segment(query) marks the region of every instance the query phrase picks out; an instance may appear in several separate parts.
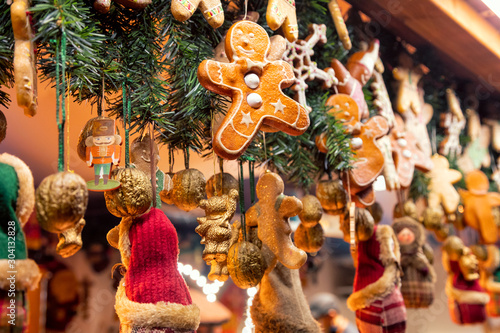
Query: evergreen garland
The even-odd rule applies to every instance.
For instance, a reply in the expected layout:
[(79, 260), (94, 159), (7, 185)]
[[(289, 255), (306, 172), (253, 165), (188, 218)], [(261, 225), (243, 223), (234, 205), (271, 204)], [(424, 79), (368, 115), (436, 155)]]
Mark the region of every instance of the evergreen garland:
[(0, 45), (0, 105), (1, 105), (7, 108), (10, 102), (10, 96), (2, 89), (7, 88), (12, 88), (14, 84), (13, 62), (14, 38), (10, 17), (10, 7), (6, 1), (2, 1), (0, 5), (0, 27)]

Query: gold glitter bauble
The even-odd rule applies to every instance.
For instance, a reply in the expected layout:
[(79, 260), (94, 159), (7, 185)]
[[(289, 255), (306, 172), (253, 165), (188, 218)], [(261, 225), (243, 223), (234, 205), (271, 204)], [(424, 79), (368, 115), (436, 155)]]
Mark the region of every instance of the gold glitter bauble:
[(303, 206), (303, 210), (299, 214), (299, 218), (304, 226), (310, 228), (318, 224), (322, 217), (323, 211), (320, 201), (315, 196), (311, 195), (306, 195), (301, 199)]
[(178, 208), (187, 212), (192, 210), (198, 207), (200, 201), (205, 198), (205, 191), (206, 181), (204, 175), (199, 171), (195, 169), (188, 169), (177, 172), (173, 177), (173, 187), (171, 195), (171, 198), (173, 202)]
[(487, 260), (488, 258), (488, 251), (485, 245), (473, 245), (469, 247), (471, 248), (470, 249), (477, 259), (483, 262)]
[(60, 233), (72, 228), (83, 218), (87, 207), (88, 199), (88, 192), (86, 183), (82, 177), (77, 174), (69, 172), (60, 172), (48, 176), (42, 181), (36, 191), (36, 212), (38, 221), (41, 227), (49, 232)]
[[(109, 119), (109, 118), (102, 116), (98, 117), (92, 118), (91, 119), (87, 121), (87, 122), (82, 130), (78, 139), (77, 148), (77, 153), (81, 160), (85, 162), (87, 161), (86, 154), (86, 139), (90, 136), (92, 136), (92, 133), (93, 125), (96, 120)], [(117, 134), (119, 134), (118, 129), (117, 130)]]
[(329, 214), (335, 215), (343, 213), (347, 200), (347, 194), (344, 188), (341, 180), (337, 179), (338, 180), (323, 180), (319, 182), (316, 188), (316, 195), (322, 206), (325, 211)]
[(118, 217), (124, 217), (135, 216), (143, 214), (151, 207), (152, 199), (152, 188), (150, 179), (145, 173), (135, 168), (116, 168), (111, 173), (111, 178), (120, 182), (121, 186), (114, 190), (104, 192), (104, 195), (107, 207), (110, 213)]
[(83, 244), (81, 234), (85, 225), (85, 220), (81, 219), (78, 224), (74, 227), (63, 232), (58, 235), (59, 241), (56, 247), (56, 252), (64, 258), (70, 257), (80, 250)]
[(464, 250), (465, 246), (463, 242), (459, 237), (455, 236), (451, 236), (447, 237), (443, 244), (443, 249), (448, 255), (449, 260), (456, 261), (458, 261), (462, 255)]
[(168, 175), (169, 179), (170, 184), (166, 187), (168, 188), (163, 190), (159, 193), (162, 201), (169, 205), (173, 205), (174, 203), (172, 197), (173, 182), (173, 178), (175, 174), (170, 172), (165, 174), (166, 179)]
[(294, 238), (294, 242), (297, 247), (309, 253), (313, 253), (318, 252), (324, 243), (325, 238), (323, 228), (319, 223), (309, 228), (305, 226), (301, 223), (295, 232)]
[[(367, 209), (361, 208), (356, 207), (355, 212), (355, 232), (356, 242), (365, 241), (372, 237), (374, 231), (375, 223), (373, 218)], [(344, 240), (349, 243), (350, 241), (350, 221), (349, 214), (350, 213), (346, 212), (344, 218), (340, 220), (340, 229), (344, 235)]]
[(427, 229), (437, 230), (441, 228), (443, 224), (442, 220), (444, 216), (444, 211), (441, 206), (438, 206), (434, 207), (429, 207), (425, 209), (423, 219), (424, 223), (424, 227)]
[(401, 210), (401, 204), (399, 203), (396, 204), (393, 213), (393, 219), (400, 218), (407, 216), (412, 218), (418, 221), (419, 220), (417, 210), (417, 208), (414, 202), (410, 200), (406, 201), (406, 203), (405, 201)]
[(264, 259), (260, 250), (257, 246), (249, 242), (244, 241), (234, 244), (229, 250), (227, 260), (227, 267), (230, 275), (234, 283), (240, 288), (245, 289), (257, 286), (260, 282), (266, 270)]
[(208, 199), (214, 196), (218, 196), (227, 195), (233, 190), (239, 190), (239, 186), (238, 182), (231, 174), (227, 173), (222, 173), (222, 183), (221, 180), (221, 172), (213, 176), (207, 181), (206, 186), (206, 192)]
[(382, 219), (383, 215), (383, 210), (381, 205), (377, 202), (374, 203), (374, 204), (368, 207), (367, 208), (367, 209), (373, 217), (374, 221), (375, 224), (379, 224)]

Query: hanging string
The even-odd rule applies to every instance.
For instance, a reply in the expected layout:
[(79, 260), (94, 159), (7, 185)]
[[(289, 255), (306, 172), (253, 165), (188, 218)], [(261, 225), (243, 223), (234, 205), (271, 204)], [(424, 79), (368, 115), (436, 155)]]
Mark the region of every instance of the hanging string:
[(250, 189), (251, 203), (252, 205), (255, 203), (256, 195), (255, 190), (256, 192), (255, 183), (255, 159), (253, 158), (249, 158), (249, 173)]
[(66, 77), (65, 79), (66, 71), (66, 33), (63, 25), (61, 38), (56, 45), (56, 117), (58, 128), (58, 171), (61, 172), (64, 170), (64, 130), (66, 118), (65, 102), (66, 88)]
[(189, 146), (186, 146), (186, 149), (184, 151), (184, 156), (185, 168), (186, 170), (189, 169), (189, 161), (190, 157)]
[(239, 183), (239, 199), (241, 218), (241, 225), (243, 237), (244, 242), (245, 241), (247, 240), (246, 229), (246, 220), (245, 216), (246, 210), (245, 211), (244, 189), (244, 181), (243, 166), (243, 162), (240, 158), (239, 163), (238, 175)]
[(157, 202), (156, 179), (156, 173), (155, 164), (156, 153), (154, 147), (155, 142), (153, 141), (155, 140), (154, 133), (154, 125), (151, 121), (150, 126), (150, 153), (151, 181), (152, 186), (153, 202), (153, 207), (156, 207)]
[(169, 172), (170, 174), (173, 173), (174, 159), (173, 153), (173, 149), (169, 147)]
[[(70, 105), (69, 96), (67, 96), (67, 112), (66, 123), (67, 121), (66, 130), (66, 170), (73, 173), (74, 171), (70, 169)], [(68, 82), (69, 80), (69, 74), (68, 76)]]
[(122, 84), (122, 105), (124, 121), (125, 141), (125, 165), (127, 168), (130, 167), (129, 141), (130, 116), (130, 111), (131, 107), (130, 96), (128, 88), (126, 82), (127, 80), (125, 79)]
[(101, 117), (103, 112), (103, 110), (105, 107), (105, 82), (104, 75), (104, 71), (103, 69), (102, 78), (102, 88), (101, 86), (102, 94), (101, 101), (98, 107), (98, 116)]
[(223, 178), (224, 172), (223, 164), (224, 160), (223, 159), (219, 157), (218, 159), (219, 161), (219, 168), (221, 177), (220, 181), (221, 191), (223, 190), (223, 182), (224, 176)]

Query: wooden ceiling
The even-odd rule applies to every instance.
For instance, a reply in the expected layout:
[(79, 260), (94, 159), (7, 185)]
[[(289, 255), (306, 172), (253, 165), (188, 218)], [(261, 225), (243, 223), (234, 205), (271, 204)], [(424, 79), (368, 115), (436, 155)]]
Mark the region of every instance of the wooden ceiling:
[(491, 94), (500, 96), (500, 18), (490, 14), (489, 9), (479, 0), (347, 0), (354, 6), (384, 27), (416, 47), (431, 45), (438, 50), (440, 54), (459, 77), (469, 78), (481, 85)]

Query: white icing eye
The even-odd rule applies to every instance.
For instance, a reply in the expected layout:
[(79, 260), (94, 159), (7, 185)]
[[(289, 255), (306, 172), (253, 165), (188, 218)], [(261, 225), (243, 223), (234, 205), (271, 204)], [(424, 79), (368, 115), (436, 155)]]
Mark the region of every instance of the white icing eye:
[(406, 149), (402, 151), (402, 153), (405, 158), (411, 158), (412, 156), (412, 154), (410, 150)]
[(349, 103), (347, 101), (345, 104), (345, 107), (349, 108)]
[(249, 36), (250, 38), (254, 38), (255, 34), (254, 36), (254, 33), (250, 33)]
[(407, 146), (407, 142), (406, 139), (400, 138), (397, 141), (398, 145), (401, 147), (405, 147)]
[(361, 138), (356, 137), (351, 139), (351, 145), (352, 149), (360, 149), (362, 146), (363, 142)]
[(244, 78), (244, 80), (247, 86), (251, 89), (255, 89), (259, 87), (260, 81), (259, 76), (254, 73), (248, 73)]
[(255, 109), (257, 109), (261, 107), (263, 103), (262, 97), (258, 94), (256, 93), (252, 93), (247, 96), (247, 101), (248, 105)]
[(236, 32), (236, 34), (241, 35), (243, 34), (243, 31), (241, 29), (237, 29)]

